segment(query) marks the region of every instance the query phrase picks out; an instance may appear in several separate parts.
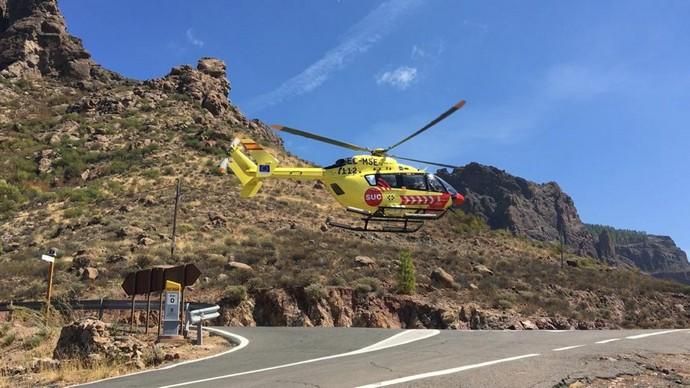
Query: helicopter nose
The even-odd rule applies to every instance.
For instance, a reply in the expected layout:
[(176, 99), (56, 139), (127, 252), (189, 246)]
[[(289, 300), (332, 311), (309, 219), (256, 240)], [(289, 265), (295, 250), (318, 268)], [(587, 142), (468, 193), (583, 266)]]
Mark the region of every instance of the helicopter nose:
[(465, 199), (464, 198), (461, 194), (457, 193), (453, 198), (453, 205), (456, 206), (461, 206), (464, 202)]

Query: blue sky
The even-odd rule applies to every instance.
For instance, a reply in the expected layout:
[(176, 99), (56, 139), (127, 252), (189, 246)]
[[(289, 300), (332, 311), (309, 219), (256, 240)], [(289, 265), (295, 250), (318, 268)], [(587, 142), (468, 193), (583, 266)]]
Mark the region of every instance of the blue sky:
[[(396, 154), (460, 165), (473, 161), (493, 165), (536, 182), (555, 181), (572, 196), (584, 221), (671, 235), (682, 248), (690, 251), (690, 173), (690, 127), (690, 2), (682, 0), (652, 1), (587, 1), (577, 2), (413, 0), (377, 1), (353, 0), (314, 1), (284, 1), (214, 0), (151, 2), (128, 0), (98, 2), (60, 0), (70, 31), (80, 37), (98, 62), (131, 78), (144, 79), (165, 75), (173, 65), (196, 62), (200, 56), (216, 56), (227, 62), (232, 89), (230, 99), (248, 115), (267, 122), (289, 125), (366, 146), (386, 146), (405, 136), (462, 98), (468, 105), (434, 129), (401, 147)], [(285, 135), (287, 147), (307, 160), (327, 164), (348, 151)]]

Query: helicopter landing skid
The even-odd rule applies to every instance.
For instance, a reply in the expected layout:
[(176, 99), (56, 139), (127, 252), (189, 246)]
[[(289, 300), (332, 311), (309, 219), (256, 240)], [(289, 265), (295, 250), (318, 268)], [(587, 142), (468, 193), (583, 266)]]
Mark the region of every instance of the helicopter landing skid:
[[(347, 207), (347, 211), (362, 215), (363, 226), (357, 226), (335, 222), (330, 220), (326, 221), (327, 225), (353, 231), (366, 232), (412, 233), (418, 231), (423, 225), (425, 220), (431, 220), (441, 218), (447, 211), (440, 211), (432, 213), (406, 213), (400, 216), (384, 216), (385, 209), (381, 209), (375, 213), (371, 213), (364, 210), (352, 207)], [(372, 225), (381, 225), (381, 228), (371, 228)]]
[[(363, 217), (362, 220), (364, 222), (363, 226), (357, 226), (326, 220), (327, 225), (353, 231), (364, 232), (379, 232), (402, 233), (412, 233), (417, 231), (423, 226), (424, 222), (419, 220), (412, 220), (405, 218), (377, 217)], [(382, 225), (377, 228), (372, 228), (372, 226), (378, 224)], [(390, 225), (392, 224), (399, 224), (397, 225)]]

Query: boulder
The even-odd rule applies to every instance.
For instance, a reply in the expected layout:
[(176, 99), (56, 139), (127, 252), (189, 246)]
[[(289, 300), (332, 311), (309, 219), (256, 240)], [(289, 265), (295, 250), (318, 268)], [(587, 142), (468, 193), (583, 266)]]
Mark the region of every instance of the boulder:
[(142, 361), (142, 354), (147, 345), (132, 336), (113, 336), (110, 331), (110, 325), (98, 320), (85, 318), (64, 326), (61, 331), (59, 339), (53, 352), (53, 358), (58, 360), (77, 359), (88, 362), (102, 360), (115, 360)]
[(455, 288), (455, 281), (453, 277), (449, 274), (441, 267), (437, 267), (437, 268), (433, 270), (430, 276), (431, 279), (436, 285), (447, 288)]
[(95, 268), (91, 267), (88, 267), (84, 268), (81, 276), (82, 280), (91, 281), (96, 280), (99, 274), (99, 271)]
[(249, 271), (253, 271), (253, 269), (250, 265), (243, 263), (235, 261), (231, 261), (226, 264), (226, 269), (231, 269)]
[(482, 274), (485, 274), (493, 276), (494, 274), (494, 272), (486, 266), (482, 264), (475, 264), (472, 266), (472, 270), (476, 272), (478, 272)]
[(373, 259), (367, 256), (356, 256), (354, 260), (356, 265), (361, 266), (373, 267), (376, 263), (377, 262)]
[(522, 326), (524, 330), (538, 330), (539, 328), (536, 324), (529, 320), (523, 320), (519, 322)]
[(138, 227), (134, 226), (124, 226), (117, 231), (116, 236), (122, 238), (134, 238), (138, 239), (145, 236), (145, 234), (144, 230)]

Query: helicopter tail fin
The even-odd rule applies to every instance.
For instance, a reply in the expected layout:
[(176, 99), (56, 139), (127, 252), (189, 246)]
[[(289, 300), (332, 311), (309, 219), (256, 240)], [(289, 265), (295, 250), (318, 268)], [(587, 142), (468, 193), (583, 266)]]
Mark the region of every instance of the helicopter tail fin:
[[(221, 162), (219, 169), (222, 173), (226, 172), (228, 168), (235, 174), (242, 184), (242, 189), (240, 193), (241, 197), (252, 197), (256, 195), (260, 189), (262, 185), (261, 179), (270, 176), (278, 161), (258, 144), (250, 139), (242, 139), (236, 138), (232, 144), (229, 156)], [(243, 149), (248, 152), (255, 162), (242, 152)]]

